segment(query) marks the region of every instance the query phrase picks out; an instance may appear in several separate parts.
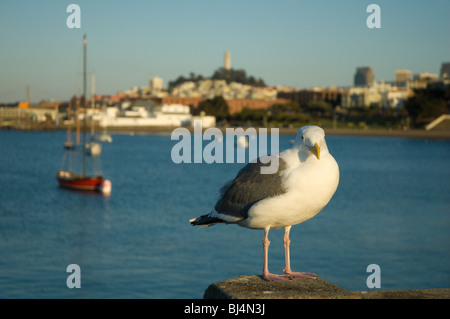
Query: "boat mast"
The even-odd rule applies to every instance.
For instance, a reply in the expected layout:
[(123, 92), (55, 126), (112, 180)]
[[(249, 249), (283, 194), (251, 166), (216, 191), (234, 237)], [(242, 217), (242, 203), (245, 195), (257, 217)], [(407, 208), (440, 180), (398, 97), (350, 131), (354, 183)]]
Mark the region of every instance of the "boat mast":
[[(94, 133), (94, 123), (93, 119), (95, 106), (95, 74), (93, 71), (91, 78), (91, 109), (92, 113), (91, 118), (91, 144), (93, 139)], [(91, 146), (92, 148), (92, 143)]]
[(80, 145), (80, 122), (79, 118), (81, 101), (81, 97), (80, 97), (76, 99), (76, 145)]
[(83, 139), (82, 143), (83, 147), (83, 170), (82, 175), (85, 176), (86, 170), (86, 50), (87, 42), (86, 35), (84, 35), (83, 42), (83, 62), (84, 66), (83, 73), (83, 106), (84, 110), (83, 127)]
[(69, 148), (72, 144), (71, 139), (71, 127), (70, 123), (71, 119), (71, 113), (72, 103), (73, 99), (70, 100), (69, 105), (67, 111), (68, 130), (67, 133), (67, 140), (66, 144)]

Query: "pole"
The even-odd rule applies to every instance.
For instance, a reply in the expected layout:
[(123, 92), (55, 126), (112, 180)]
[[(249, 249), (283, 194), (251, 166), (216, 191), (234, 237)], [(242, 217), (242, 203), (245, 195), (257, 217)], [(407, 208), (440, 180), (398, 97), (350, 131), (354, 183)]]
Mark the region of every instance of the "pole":
[(83, 170), (82, 175), (85, 176), (86, 170), (86, 50), (87, 42), (86, 35), (84, 35), (83, 42), (83, 62), (84, 66), (83, 71), (83, 98), (84, 96), (83, 103), (84, 112), (83, 125)]
[(76, 101), (76, 137), (76, 144), (79, 145), (80, 145), (80, 122), (79, 118), (80, 110), (81, 97), (78, 97)]
[[(91, 78), (91, 109), (92, 113), (91, 122), (91, 141), (92, 141), (94, 133), (94, 124), (93, 120), (95, 105), (95, 74), (93, 71)], [(91, 146), (92, 148), (92, 145)]]
[(28, 84), (26, 87), (26, 100), (29, 106), (31, 105), (30, 102), (30, 87)]

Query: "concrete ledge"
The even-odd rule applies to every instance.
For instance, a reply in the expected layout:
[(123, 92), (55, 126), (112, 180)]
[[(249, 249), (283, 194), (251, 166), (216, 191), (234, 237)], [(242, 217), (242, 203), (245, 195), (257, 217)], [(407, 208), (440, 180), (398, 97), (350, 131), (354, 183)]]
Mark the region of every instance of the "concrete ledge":
[(320, 278), (312, 279), (298, 279), (281, 282), (268, 282), (261, 278), (261, 276), (251, 275), (247, 276), (240, 276), (223, 281), (211, 284), (206, 290), (203, 297), (205, 299), (450, 299), (450, 289), (425, 289), (403, 290), (394, 290), (390, 291), (386, 290), (362, 291), (354, 292), (348, 291)]

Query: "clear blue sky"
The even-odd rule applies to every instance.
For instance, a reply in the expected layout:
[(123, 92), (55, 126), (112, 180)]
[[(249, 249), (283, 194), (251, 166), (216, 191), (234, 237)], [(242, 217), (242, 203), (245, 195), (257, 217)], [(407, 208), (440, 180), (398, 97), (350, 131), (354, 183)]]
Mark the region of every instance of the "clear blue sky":
[[(0, 0), (0, 102), (24, 100), (27, 83), (31, 88), (31, 100), (36, 103), (42, 99), (68, 99), (82, 90), (82, 37), (86, 32), (88, 40), (88, 72), (96, 71), (96, 92), (103, 94), (114, 94), (120, 90), (147, 85), (150, 76), (163, 77), (165, 86), (180, 75), (188, 76), (190, 72), (207, 76), (223, 65), (224, 50), (230, 50), (232, 67), (245, 69), (247, 74), (263, 78), (268, 85), (286, 85), (303, 88), (314, 86), (351, 85), (357, 66), (373, 66), (376, 80), (393, 80), (395, 69), (410, 69), (413, 74), (424, 72), (439, 73), (442, 62), (450, 62), (450, 0), (417, 1), (413, 0), (345, 0), (339, 1), (301, 0), (231, 0), (227, 1), (207, 0), (87, 1), (83, 0), (61, 1), (26, 1)], [(77, 3), (81, 9), (81, 29), (70, 29), (66, 27), (67, 5)], [(366, 8), (371, 2), (381, 6), (381, 29), (368, 29)]]

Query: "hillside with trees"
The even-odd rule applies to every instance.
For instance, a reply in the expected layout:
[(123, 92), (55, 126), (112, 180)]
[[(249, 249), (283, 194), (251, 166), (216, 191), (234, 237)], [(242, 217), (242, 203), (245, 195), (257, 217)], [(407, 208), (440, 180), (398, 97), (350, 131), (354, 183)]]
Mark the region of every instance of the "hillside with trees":
[(233, 69), (227, 70), (222, 67), (213, 72), (212, 77), (205, 77), (201, 75), (196, 75), (195, 73), (191, 72), (188, 77), (180, 76), (176, 79), (168, 82), (169, 91), (173, 88), (185, 82), (191, 81), (194, 82), (201, 81), (206, 79), (219, 80), (224, 80), (228, 83), (235, 82), (254, 86), (261, 87), (266, 85), (263, 79), (254, 77), (253, 75), (247, 76), (246, 71), (242, 69), (237, 70)]
[(256, 78), (253, 76), (247, 76), (246, 71), (242, 69), (235, 70), (233, 69), (227, 70), (223, 67), (216, 70), (213, 74), (211, 79), (216, 80), (224, 80), (228, 83), (235, 82), (255, 86), (266, 86), (264, 80), (260, 78)]

